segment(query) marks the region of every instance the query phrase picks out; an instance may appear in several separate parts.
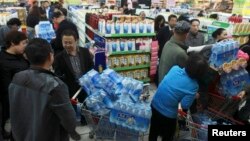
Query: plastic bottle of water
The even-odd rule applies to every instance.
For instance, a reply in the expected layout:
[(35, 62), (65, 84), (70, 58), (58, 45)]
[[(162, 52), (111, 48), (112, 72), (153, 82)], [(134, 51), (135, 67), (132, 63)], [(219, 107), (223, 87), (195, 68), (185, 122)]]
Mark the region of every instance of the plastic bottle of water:
[(146, 132), (148, 129), (151, 117), (152, 116), (151, 109), (152, 108), (148, 107), (146, 108), (145, 117), (145, 121), (144, 119), (145, 123), (144, 121), (144, 127), (143, 131)]
[[(138, 117), (137, 116), (139, 112), (138, 107), (134, 107), (132, 110), (132, 114), (134, 117)], [(139, 124), (137, 122), (135, 126), (134, 125), (134, 130), (139, 131)]]
[(235, 71), (235, 72), (232, 76), (230, 80), (232, 84), (231, 95), (233, 96), (239, 93), (241, 80), (240, 81), (241, 76), (240, 76), (238, 71)]
[(209, 60), (211, 65), (215, 65), (215, 62), (217, 58), (217, 46), (218, 45), (214, 44), (211, 50), (212, 50), (212, 53)]
[(223, 64), (223, 46), (220, 44), (215, 44), (217, 45), (214, 51), (215, 51), (215, 62), (214, 63), (216, 67), (218, 67)]
[[(138, 115), (138, 117), (143, 118), (145, 118), (145, 110), (144, 109), (140, 109)], [(144, 126), (145, 123), (142, 121), (140, 121), (139, 128), (139, 130), (144, 132), (145, 127)]]
[(239, 42), (235, 41), (232, 43), (234, 47), (234, 56), (235, 58), (234, 59), (238, 58), (237, 57), (237, 56), (239, 49)]
[(229, 56), (226, 58), (228, 60), (225, 62), (229, 62), (235, 59), (234, 54), (235, 49), (232, 42), (230, 41), (226, 43), (226, 48), (227, 46)]

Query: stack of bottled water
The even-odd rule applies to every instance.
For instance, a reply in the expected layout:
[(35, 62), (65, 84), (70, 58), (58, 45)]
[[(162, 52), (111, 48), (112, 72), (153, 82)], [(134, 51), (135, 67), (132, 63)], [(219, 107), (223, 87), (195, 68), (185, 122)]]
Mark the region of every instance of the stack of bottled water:
[(230, 40), (225, 42), (220, 42), (213, 45), (212, 49), (212, 53), (209, 60), (211, 65), (217, 68), (218, 68), (223, 64), (227, 62), (231, 62), (231, 61), (236, 59), (237, 58), (237, 54), (239, 49), (239, 45), (237, 41)]
[(108, 107), (109, 108), (113, 107), (112, 106), (112, 103), (110, 99), (107, 96), (106, 92), (102, 90), (98, 90), (100, 91), (97, 91), (93, 94), (88, 97), (87, 97), (86, 101), (86, 105), (90, 111), (91, 110), (94, 113), (98, 115), (105, 115), (109, 113)]
[(83, 88), (88, 94), (88, 98), (86, 100), (86, 104), (89, 109), (93, 112), (99, 115), (106, 115), (110, 112), (109, 118), (110, 122), (114, 124), (130, 130), (146, 132), (149, 126), (151, 115), (151, 109), (150, 104), (139, 100), (140, 96), (143, 91), (143, 83), (134, 79), (130, 78), (123, 77), (115, 72), (116, 71), (109, 69), (105, 69), (101, 75), (97, 71), (93, 70), (90, 71), (79, 79), (80, 84)]
[(119, 125), (125, 128), (128, 128), (133, 130), (138, 131), (146, 132), (149, 126), (151, 115), (151, 109), (149, 104), (143, 103), (137, 103), (135, 104), (128, 101), (120, 101), (122, 100), (115, 102), (113, 107), (111, 110), (110, 118), (110, 122), (114, 123), (117, 125)]
[(80, 86), (82, 86), (82, 87), (88, 95), (90, 95), (95, 92), (99, 90), (95, 87), (99, 87), (100, 89), (101, 85), (100, 79), (101, 81), (100, 74), (98, 72), (93, 69), (91, 70), (86, 74), (82, 76), (79, 80)]
[(134, 103), (138, 102), (141, 94), (143, 90), (143, 83), (140, 81), (130, 78), (124, 78), (122, 82), (122, 85), (123, 87), (121, 91), (122, 94), (126, 94), (122, 97), (130, 97), (130, 98)]
[(245, 85), (249, 84), (249, 75), (247, 71), (243, 68), (242, 68), (238, 70), (233, 70), (233, 71), (229, 73), (225, 73), (221, 75), (221, 81), (222, 91), (224, 96), (235, 96), (240, 93), (243, 89)]
[(39, 28), (37, 36), (40, 38), (42, 38), (46, 40), (50, 43), (51, 40), (56, 36), (53, 28), (50, 22), (48, 21), (41, 21), (43, 22), (39, 22), (38, 26)]

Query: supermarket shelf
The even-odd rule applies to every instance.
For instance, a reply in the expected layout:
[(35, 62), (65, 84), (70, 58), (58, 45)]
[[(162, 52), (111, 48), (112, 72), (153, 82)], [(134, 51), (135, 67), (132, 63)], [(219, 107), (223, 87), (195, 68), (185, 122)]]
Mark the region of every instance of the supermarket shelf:
[(86, 23), (82, 21), (83, 25), (84, 23), (86, 27), (96, 34), (103, 37), (109, 37), (113, 38), (122, 37), (120, 38), (125, 37), (149, 37), (149, 36), (151, 37), (157, 35), (154, 33), (137, 33), (123, 34), (103, 34), (94, 29)]
[(207, 33), (207, 30), (200, 29), (199, 31), (205, 33)]
[(92, 41), (92, 39), (85, 33), (84, 32), (86, 39), (87, 37), (88, 41)]
[(98, 32), (98, 31), (94, 29), (86, 23), (82, 21), (83, 24), (89, 29), (96, 34), (103, 37), (105, 35)]
[(151, 52), (147, 51), (138, 50), (136, 51), (127, 51), (117, 52), (113, 52), (110, 54), (109, 55), (109, 56), (120, 55), (134, 54), (143, 54), (148, 53), (148, 54)]
[(82, 32), (83, 33), (85, 33), (81, 27), (77, 25), (78, 30)]
[(248, 36), (250, 33), (243, 33), (241, 34), (233, 34), (233, 36)]
[(145, 64), (147, 65), (132, 66), (119, 68), (112, 68), (113, 70), (118, 71), (123, 71), (132, 70), (139, 69), (146, 68), (150, 67), (150, 64)]
[(151, 81), (150, 78), (145, 78), (147, 79), (139, 80), (145, 83), (147, 83)]
[(153, 33), (132, 33), (130, 34), (106, 34), (103, 36), (108, 37), (114, 37), (112, 38), (119, 37), (143, 37), (154, 36), (157, 34)]

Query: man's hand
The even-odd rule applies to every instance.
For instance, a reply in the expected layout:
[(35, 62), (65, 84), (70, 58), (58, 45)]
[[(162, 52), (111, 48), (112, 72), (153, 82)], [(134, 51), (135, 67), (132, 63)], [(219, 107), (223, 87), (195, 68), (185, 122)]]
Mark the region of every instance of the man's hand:
[(196, 93), (196, 99), (199, 99), (200, 98), (200, 94), (198, 93)]

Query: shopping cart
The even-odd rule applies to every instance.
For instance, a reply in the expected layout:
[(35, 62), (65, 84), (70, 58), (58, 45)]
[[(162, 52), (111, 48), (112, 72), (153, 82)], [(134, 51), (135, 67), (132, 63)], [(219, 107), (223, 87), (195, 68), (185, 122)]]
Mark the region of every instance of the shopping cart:
[[(208, 126), (202, 122), (204, 119), (205, 118), (211, 120), (210, 124), (208, 125), (216, 125), (214, 124), (221, 125), (238, 125), (238, 124), (242, 125), (243, 123), (240, 122), (217, 111), (210, 108), (207, 108), (209, 109), (200, 113), (192, 114), (189, 111), (187, 114), (181, 111), (179, 111), (179, 115), (180, 115), (185, 118), (186, 118), (187, 127), (189, 128), (190, 135), (190, 139), (194, 141), (207, 141), (208, 139)], [(200, 116), (203, 115), (204, 117)], [(215, 122), (217, 123), (214, 123)]]
[[(240, 104), (245, 101), (239, 97), (238, 96), (226, 97), (216, 94), (209, 93), (208, 98), (208, 106), (210, 110), (215, 111), (218, 113), (223, 113), (223, 115), (228, 117), (229, 118), (233, 119), (234, 114), (235, 114), (238, 109)], [(243, 124), (240, 122), (238, 122), (238, 124)]]
[[(96, 140), (100, 140), (127, 141), (143, 141), (145, 135), (146, 137), (147, 133), (140, 132), (118, 125), (115, 124), (110, 122), (109, 117), (109, 115), (102, 116), (98, 115), (87, 109), (87, 108), (84, 103), (83, 105), (82, 103), (81, 114), (84, 116), (87, 123), (87, 125), (90, 129), (89, 136), (90, 138), (94, 138)], [(141, 98), (142, 100), (146, 100), (148, 99), (150, 95), (149, 90), (150, 92), (149, 86), (151, 85), (147, 84), (144, 84), (143, 95), (142, 93)]]

